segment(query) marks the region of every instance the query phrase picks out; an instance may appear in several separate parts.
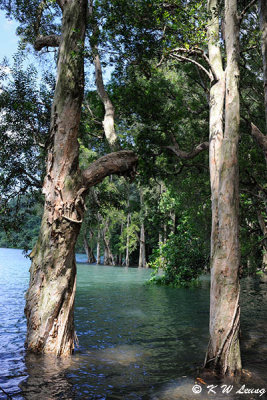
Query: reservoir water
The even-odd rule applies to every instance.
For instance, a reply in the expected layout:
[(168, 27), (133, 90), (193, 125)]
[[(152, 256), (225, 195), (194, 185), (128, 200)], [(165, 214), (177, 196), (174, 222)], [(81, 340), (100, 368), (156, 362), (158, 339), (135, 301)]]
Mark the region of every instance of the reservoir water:
[[(198, 376), (197, 368), (202, 365), (208, 341), (209, 303), (209, 278), (203, 278), (199, 287), (191, 289), (181, 289), (148, 286), (144, 284), (151, 274), (148, 270), (132, 268), (97, 266), (82, 263), (78, 265), (77, 293), (75, 307), (75, 324), (80, 346), (73, 356), (62, 360), (47, 356), (38, 356), (27, 354), (24, 349), (24, 342), (26, 331), (26, 323), (23, 311), (25, 301), (24, 296), (28, 286), (30, 260), (24, 257), (20, 250), (8, 249), (0, 249), (0, 399), (35, 399), (42, 400), (65, 399), (151, 399), (155, 400), (192, 399), (206, 399), (213, 398), (204, 386), (201, 394), (196, 394), (192, 390)], [(244, 368), (248, 371), (248, 380), (240, 383), (240, 388), (245, 385), (238, 395), (235, 387), (228, 395), (221, 393), (220, 382), (215, 382), (217, 388), (216, 399), (247, 399), (266, 398), (266, 394), (243, 392), (248, 388), (258, 389), (267, 388), (267, 303), (266, 284), (255, 278), (245, 278), (242, 283), (242, 351)]]

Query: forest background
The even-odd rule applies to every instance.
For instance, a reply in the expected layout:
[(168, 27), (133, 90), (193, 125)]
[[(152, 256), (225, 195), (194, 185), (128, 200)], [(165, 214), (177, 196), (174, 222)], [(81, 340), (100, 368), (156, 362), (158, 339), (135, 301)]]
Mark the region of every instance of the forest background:
[[(112, 70), (112, 75), (105, 89), (115, 109), (115, 122), (121, 148), (134, 149), (139, 159), (138, 172), (134, 181), (114, 176), (108, 177), (100, 184), (92, 189), (87, 201), (87, 212), (77, 244), (77, 252), (86, 251), (89, 261), (110, 265), (132, 265), (160, 267), (166, 270), (166, 282), (181, 284), (184, 279), (187, 283), (209, 268), (211, 217), (210, 190), (207, 148), (195, 153), (198, 144), (208, 140), (209, 120), (209, 79), (191, 48), (205, 49), (205, 30), (200, 23), (196, 30), (196, 12), (206, 13), (200, 2), (195, 2), (189, 21), (180, 32), (181, 37), (178, 44), (184, 43), (184, 52), (177, 56), (169, 49), (175, 45), (178, 19), (188, 18), (188, 10), (184, 11), (174, 4), (166, 4), (160, 12), (157, 3), (139, 2), (134, 6), (126, 2), (114, 2), (111, 6), (104, 2), (99, 5), (100, 18), (98, 38), (102, 70)], [(38, 66), (29, 65), (23, 69), (27, 57), (34, 58), (35, 52), (28, 44), (31, 33), (19, 28), (20, 40), (19, 48), (12, 65), (2, 60), (1, 79), (1, 164), (4, 168), (1, 172), (1, 217), (0, 246), (32, 249), (37, 240), (43, 207), (41, 188), (45, 170), (44, 164), (48, 137), (52, 95), (55, 82), (53, 51), (49, 47), (42, 49), (42, 56), (38, 55)], [(252, 274), (264, 270), (266, 262), (266, 192), (264, 155), (251, 135), (251, 121), (264, 132), (264, 103), (261, 46), (258, 11), (256, 6), (252, 6), (244, 19), (241, 34), (240, 84), (241, 102), (240, 167), (240, 230), (242, 275)], [(102, 125), (105, 115), (103, 104), (92, 81), (93, 54), (87, 46), (87, 73), (89, 77), (82, 110), (82, 122), (80, 130), (80, 158), (82, 167), (86, 167), (109, 149)], [(190, 30), (197, 36), (190, 38)], [(183, 279), (176, 278), (184, 272)]]

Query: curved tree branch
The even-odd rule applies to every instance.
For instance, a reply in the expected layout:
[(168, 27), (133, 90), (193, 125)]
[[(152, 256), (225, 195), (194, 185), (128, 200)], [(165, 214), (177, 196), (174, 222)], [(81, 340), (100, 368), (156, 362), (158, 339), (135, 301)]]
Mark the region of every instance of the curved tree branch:
[(99, 29), (97, 21), (94, 14), (93, 3), (92, 0), (89, 2), (88, 11), (89, 17), (90, 17), (93, 30), (93, 34), (90, 39), (90, 43), (92, 51), (94, 67), (95, 67), (95, 81), (97, 89), (98, 94), (104, 106), (105, 112), (104, 119), (102, 123), (103, 125), (105, 136), (110, 146), (111, 150), (118, 150), (118, 139), (115, 128), (115, 109), (111, 100), (105, 88), (103, 78), (102, 67), (98, 47), (97, 39), (99, 35)]
[(86, 170), (82, 171), (83, 181), (84, 188), (87, 189), (99, 183), (107, 176), (114, 174), (127, 176), (134, 177), (136, 170), (138, 158), (133, 151), (124, 150), (122, 151), (114, 152), (106, 155), (100, 158), (91, 164)]
[(165, 148), (171, 151), (179, 158), (186, 160), (192, 159), (198, 155), (201, 152), (208, 149), (209, 147), (209, 142), (205, 142), (198, 144), (195, 148), (188, 152), (181, 150), (174, 136), (175, 135), (171, 135), (172, 143), (173, 141), (173, 146), (165, 146)]
[(59, 47), (61, 39), (61, 36), (59, 35), (49, 35), (47, 36), (40, 36), (35, 40), (34, 47), (35, 50), (38, 51), (42, 50), (42, 48), (47, 47)]

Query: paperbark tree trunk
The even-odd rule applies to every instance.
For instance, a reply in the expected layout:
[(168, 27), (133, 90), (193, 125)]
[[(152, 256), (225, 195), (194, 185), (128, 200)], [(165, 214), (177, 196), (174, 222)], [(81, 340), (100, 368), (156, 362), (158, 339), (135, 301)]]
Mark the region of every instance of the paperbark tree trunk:
[(115, 262), (114, 257), (110, 248), (110, 241), (107, 234), (108, 232), (109, 226), (109, 222), (108, 218), (105, 222), (105, 225), (103, 230), (103, 234), (104, 252), (104, 265), (115, 265)]
[(145, 228), (144, 221), (145, 215), (144, 204), (143, 191), (141, 187), (140, 187), (139, 191), (140, 195), (140, 199), (141, 217), (140, 229), (139, 244), (139, 259), (138, 266), (139, 268), (143, 268), (147, 267), (146, 256), (146, 252), (145, 233)]
[(97, 214), (98, 225), (97, 240), (96, 258), (96, 262), (99, 266), (101, 263), (101, 230), (100, 226), (101, 222), (100, 214), (98, 212)]
[[(130, 263), (129, 256), (129, 239), (130, 241), (129, 232), (129, 228), (131, 219), (131, 215), (128, 211), (127, 217), (126, 232), (126, 248), (125, 265), (127, 267), (129, 267)], [(128, 203), (128, 208), (129, 206), (129, 201)]]
[[(210, 368), (221, 374), (233, 375), (241, 373), (241, 360), (239, 342), (240, 311), (239, 302), (239, 234), (238, 211), (239, 202), (238, 179), (238, 150), (239, 128), (239, 67), (238, 63), (239, 53), (239, 25), (236, 0), (225, 0), (225, 23), (227, 63), (226, 71), (223, 71), (221, 54), (219, 44), (219, 28), (218, 5), (217, 0), (209, 0), (208, 5), (212, 18), (208, 24), (209, 44), (209, 56), (211, 65), (216, 77), (216, 83), (211, 87), (210, 112), (210, 167), (212, 202), (211, 266), (210, 322), (210, 340), (205, 362), (206, 367)], [(223, 130), (223, 116), (225, 120), (225, 127)]]
[[(85, 252), (87, 256), (87, 261), (90, 265), (91, 264), (96, 262), (96, 259), (93, 252), (91, 245), (88, 243), (87, 236), (86, 232), (85, 231), (83, 239), (84, 247)], [(90, 231), (90, 236), (91, 238), (92, 234)]]
[(47, 171), (43, 189), (45, 196), (45, 207), (38, 241), (31, 255), (32, 261), (30, 272), (30, 285), (26, 298), (27, 334), (26, 345), (29, 350), (37, 352), (54, 353), (58, 355), (70, 354), (74, 347), (74, 334), (73, 311), (76, 282), (75, 245), (80, 228), (80, 224), (71, 220), (82, 220), (84, 210), (82, 197), (78, 193), (81, 183), (78, 167), (79, 146), (77, 141), (84, 84), (83, 49), (86, 24), (86, 12), (87, 4), (86, 0), (67, 0), (64, 6), (62, 22), (62, 37), (59, 51), (57, 80), (51, 116), (51, 146), (48, 153)]
[(146, 258), (145, 239), (145, 230), (144, 223), (142, 220), (141, 225), (139, 243), (139, 260), (138, 267), (141, 268), (145, 268), (147, 267)]
[[(58, 58), (56, 86), (51, 114), (50, 145), (48, 152), (46, 177), (43, 188), (45, 199), (44, 211), (38, 240), (31, 254), (32, 262), (30, 270), (30, 283), (26, 298), (27, 335), (26, 346), (30, 351), (60, 355), (68, 355), (73, 351), (75, 334), (73, 313), (76, 282), (75, 246), (83, 217), (84, 211), (84, 198), (89, 188), (102, 181), (105, 177), (115, 173), (131, 175), (135, 168), (137, 160), (132, 151), (123, 151), (109, 154), (100, 158), (83, 171), (79, 169), (79, 155), (78, 134), (84, 85), (84, 63), (83, 56), (87, 9), (87, 0), (66, 0), (59, 4), (63, 13), (59, 52)], [(42, 36), (42, 47), (46, 39)]]

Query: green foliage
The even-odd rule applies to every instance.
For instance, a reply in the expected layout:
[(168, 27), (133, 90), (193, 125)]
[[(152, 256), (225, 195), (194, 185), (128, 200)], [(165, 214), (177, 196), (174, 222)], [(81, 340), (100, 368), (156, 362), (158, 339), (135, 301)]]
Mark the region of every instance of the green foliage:
[[(30, 209), (35, 202), (42, 203), (40, 191), (45, 170), (45, 158), (48, 141), (51, 99), (51, 92), (54, 81), (50, 74), (46, 74), (40, 83), (37, 78), (37, 70), (31, 65), (24, 69), (22, 68), (24, 57), (19, 52), (14, 59), (14, 63), (11, 67), (4, 61), (1, 67), (1, 83), (0, 104), (1, 117), (0, 124), (0, 189), (1, 193), (0, 200), (0, 229), (7, 231), (24, 223), (23, 210)], [(26, 201), (30, 207), (25, 206)], [(21, 208), (21, 203), (25, 204)]]
[(10, 202), (11, 209), (9, 213), (8, 217), (13, 221), (12, 209), (15, 215), (16, 219), (16, 223), (13, 223), (12, 229), (4, 230), (0, 230), (0, 247), (11, 247), (21, 249), (28, 250), (32, 249), (36, 242), (38, 237), (42, 214), (43, 208), (41, 204), (35, 203), (32, 199), (26, 196), (20, 198), (19, 205), (19, 209), (15, 211), (15, 209), (18, 205), (18, 203), (15, 199)]
[[(161, 243), (158, 249), (154, 251), (150, 265), (155, 270), (150, 280), (151, 283), (164, 284), (179, 287), (188, 287), (196, 283), (196, 281), (202, 271), (205, 264), (205, 259), (199, 238), (197, 236), (193, 236), (189, 230), (186, 230), (186, 223), (185, 226), (179, 227), (176, 235), (172, 234), (170, 236), (165, 243)], [(162, 276), (157, 274), (162, 271)]]

